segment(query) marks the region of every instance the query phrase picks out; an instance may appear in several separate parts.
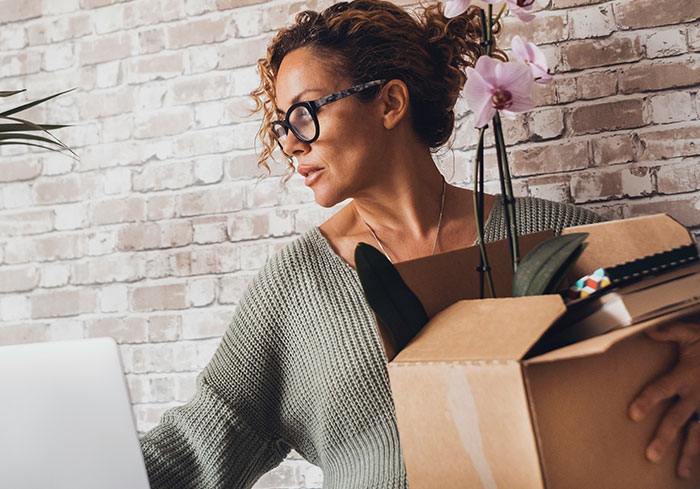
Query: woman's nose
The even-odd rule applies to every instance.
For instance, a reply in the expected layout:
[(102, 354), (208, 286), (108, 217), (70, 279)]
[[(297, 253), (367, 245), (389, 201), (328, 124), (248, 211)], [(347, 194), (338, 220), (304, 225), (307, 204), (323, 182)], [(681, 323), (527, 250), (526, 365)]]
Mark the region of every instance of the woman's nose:
[(310, 144), (299, 140), (290, 129), (287, 134), (283, 142), (282, 146), (285, 153), (291, 156), (296, 156), (301, 154), (305, 154), (310, 148)]

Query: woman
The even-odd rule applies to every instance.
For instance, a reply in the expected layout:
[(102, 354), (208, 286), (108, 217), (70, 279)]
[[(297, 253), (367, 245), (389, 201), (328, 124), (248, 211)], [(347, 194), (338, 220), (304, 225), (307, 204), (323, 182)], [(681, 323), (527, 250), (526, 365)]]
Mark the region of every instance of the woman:
[[(295, 26), (279, 31), (259, 65), (262, 83), (253, 94), (264, 113), (262, 166), (278, 144), (294, 171), (292, 156), (320, 206), (329, 207), (350, 198), (354, 200), (319, 227), (315, 227), (273, 257), (250, 284), (213, 359), (198, 378), (198, 392), (189, 404), (170, 410), (142, 442), (152, 488), (217, 488), (250, 487), (260, 476), (280, 463), (292, 448), (324, 471), (324, 488), (406, 488), (407, 483), (386, 367), (388, 354), (353, 267), (353, 252), (357, 242), (375, 243), (395, 262), (469, 246), (476, 240), (470, 191), (447, 185), (434, 164), (430, 151), (443, 145), (453, 132), (455, 102), (465, 82), (464, 69), (480, 55), (478, 14), (474, 9), (448, 22), (437, 5), (426, 8), (417, 22), (398, 6), (376, 0), (336, 4), (321, 13), (307, 12), (297, 15)], [(598, 221), (599, 217), (589, 211), (526, 197), (517, 201), (517, 214), (526, 232)], [(492, 197), (487, 199), (486, 240), (505, 236), (501, 205)]]

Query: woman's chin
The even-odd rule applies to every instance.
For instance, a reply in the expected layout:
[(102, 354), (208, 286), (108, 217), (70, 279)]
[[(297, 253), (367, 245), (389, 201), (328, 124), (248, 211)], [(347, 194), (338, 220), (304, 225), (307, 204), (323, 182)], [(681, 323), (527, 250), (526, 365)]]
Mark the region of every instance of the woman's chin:
[(319, 189), (313, 189), (314, 193), (315, 200), (318, 205), (325, 208), (330, 208), (341, 202), (337, 195), (332, 194)]

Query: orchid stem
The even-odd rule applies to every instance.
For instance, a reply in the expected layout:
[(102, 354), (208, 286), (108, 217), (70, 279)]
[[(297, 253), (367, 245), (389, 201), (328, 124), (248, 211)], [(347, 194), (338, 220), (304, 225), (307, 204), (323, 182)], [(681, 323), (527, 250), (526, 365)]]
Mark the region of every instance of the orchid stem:
[(499, 113), (497, 112), (493, 118), (494, 130), (494, 138), (496, 143), (499, 168), (499, 174), (501, 182), (502, 193), (505, 200), (505, 210), (507, 222), (507, 232), (511, 251), (513, 272), (516, 272), (519, 261), (519, 245), (514, 199), (505, 142)]
[(492, 26), (496, 24), (498, 22), (505, 11), (506, 9), (506, 3), (503, 3), (496, 17), (492, 22)]
[(484, 229), (483, 180), (483, 156), (484, 136), (486, 127), (480, 129), (478, 142), (474, 164), (474, 186), (473, 199), (474, 209), (477, 225), (478, 240), (480, 252), (480, 298), (484, 298), (483, 276), (485, 272), (491, 298), (496, 297), (490, 268), (488, 262), (485, 245), (483, 237)]

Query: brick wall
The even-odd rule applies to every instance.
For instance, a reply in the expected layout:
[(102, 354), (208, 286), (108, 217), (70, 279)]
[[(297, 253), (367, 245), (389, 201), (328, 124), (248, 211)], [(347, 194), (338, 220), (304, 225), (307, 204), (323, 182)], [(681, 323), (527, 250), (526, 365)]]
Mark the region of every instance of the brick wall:
[[(265, 260), (291, 240), (335, 211), (318, 208), (299, 177), (291, 179), (285, 191), (279, 188), (280, 164), (270, 178), (258, 182), (253, 140), (259, 119), (245, 117), (251, 104), (245, 95), (258, 84), (254, 65), (273, 33), (302, 8), (324, 8), (329, 0), (284, 1), (241, 0), (0, 0), (0, 90), (28, 88), (26, 97), (0, 100), (4, 106), (74, 87), (78, 89), (30, 112), (31, 120), (75, 125), (56, 133), (81, 156), (78, 162), (62, 155), (5, 147), (0, 153), (0, 345), (110, 335), (119, 341), (140, 431), (153, 427), (165, 409), (187, 401), (193, 393), (195, 376), (211, 356), (248, 281)], [(518, 193), (581, 204), (614, 219), (666, 211), (700, 235), (700, 97), (700, 3), (695, 0), (539, 0), (537, 19), (526, 25), (507, 17), (502, 46), (516, 33), (544, 48), (556, 76), (553, 84), (537, 88), (537, 109), (505, 123)], [(475, 141), (472, 118), (462, 100), (452, 150), (439, 152), (439, 164), (451, 182), (468, 186)], [(256, 488), (321, 487), (323, 474), (295, 454), (259, 482)]]

